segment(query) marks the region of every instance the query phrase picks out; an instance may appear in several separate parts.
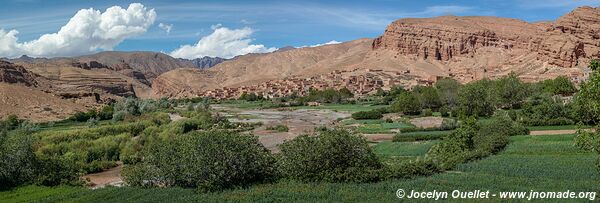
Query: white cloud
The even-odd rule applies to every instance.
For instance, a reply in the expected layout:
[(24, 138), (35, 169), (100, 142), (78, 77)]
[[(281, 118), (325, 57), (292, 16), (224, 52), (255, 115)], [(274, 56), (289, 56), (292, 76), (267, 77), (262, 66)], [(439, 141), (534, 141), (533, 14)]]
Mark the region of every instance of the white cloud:
[(160, 29), (162, 29), (168, 34), (170, 33), (173, 27), (173, 24), (169, 24), (159, 23), (159, 25), (158, 25)]
[(248, 27), (237, 29), (230, 29), (219, 24), (212, 27), (214, 31), (210, 35), (202, 37), (196, 45), (184, 45), (170, 53), (171, 56), (178, 58), (184, 58), (189, 59), (200, 58), (205, 56), (216, 57), (229, 58), (250, 53), (265, 53), (277, 50), (276, 48), (268, 48), (260, 44), (251, 44), (252, 41), (251, 36), (254, 32), (254, 30)]
[(145, 33), (149, 27), (153, 24), (156, 18), (156, 12), (152, 9), (147, 9), (144, 5), (137, 3), (133, 3), (126, 9), (116, 6), (110, 7), (103, 13), (92, 8), (79, 10), (57, 33), (45, 34), (37, 39), (26, 42), (18, 42), (17, 30), (6, 31), (0, 28), (0, 56), (7, 57), (17, 57), (24, 54), (37, 57), (70, 56), (93, 53), (102, 50), (111, 50), (127, 38)]
[(343, 43), (335, 40), (333, 40), (325, 43), (324, 43), (312, 45), (308, 45), (297, 47), (296, 48), (314, 47), (317, 47), (327, 45), (338, 44)]

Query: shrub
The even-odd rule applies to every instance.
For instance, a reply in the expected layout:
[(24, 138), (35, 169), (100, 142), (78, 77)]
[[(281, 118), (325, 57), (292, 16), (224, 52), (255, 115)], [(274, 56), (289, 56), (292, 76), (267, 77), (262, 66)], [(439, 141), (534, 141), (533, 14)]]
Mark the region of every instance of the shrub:
[(37, 158), (32, 147), (33, 141), (32, 137), (20, 132), (4, 133), (0, 132), (0, 189), (6, 189), (33, 181), (37, 171), (36, 164), (37, 166)]
[(271, 130), (279, 132), (288, 132), (289, 130), (288, 126), (280, 124), (275, 126), (270, 126), (265, 129), (267, 130)]
[(422, 111), (422, 115), (426, 117), (433, 116), (433, 111), (430, 109), (425, 109), (423, 110)]
[(314, 136), (303, 135), (281, 145), (281, 155), (279, 163), (283, 176), (290, 179), (311, 182), (315, 181), (338, 182), (364, 182), (373, 181), (378, 178), (372, 174), (383, 167), (364, 138), (344, 130), (325, 130)]
[(446, 170), (454, 168), (458, 164), (462, 163), (469, 159), (469, 154), (470, 150), (474, 149), (474, 143), (473, 138), (477, 135), (478, 131), (478, 127), (475, 123), (475, 119), (470, 119), (463, 125), (455, 131), (449, 135), (445, 137), (441, 142), (433, 146), (430, 150), (427, 155), (432, 158), (434, 162), (438, 165), (440, 169)]
[(441, 114), (442, 117), (448, 117), (450, 116), (450, 112), (451, 110), (446, 106), (444, 106), (439, 109), (439, 110)]
[(216, 131), (197, 132), (171, 137), (167, 140), (147, 146), (143, 154), (143, 161), (134, 165), (128, 165), (124, 168), (123, 175), (125, 181), (129, 184), (135, 186), (168, 186), (195, 187), (202, 191), (212, 191), (245, 186), (252, 184), (270, 181), (275, 178), (275, 160), (267, 149), (259, 143), (257, 137)]
[(352, 114), (352, 118), (356, 120), (374, 119), (381, 119), (383, 116), (381, 112), (379, 111), (372, 110), (370, 111), (362, 111), (356, 112)]
[(436, 140), (441, 139), (445, 136), (447, 135), (443, 134), (436, 133), (426, 134), (406, 135), (401, 133), (399, 134), (394, 135), (393, 140), (393, 142), (412, 142), (421, 141)]

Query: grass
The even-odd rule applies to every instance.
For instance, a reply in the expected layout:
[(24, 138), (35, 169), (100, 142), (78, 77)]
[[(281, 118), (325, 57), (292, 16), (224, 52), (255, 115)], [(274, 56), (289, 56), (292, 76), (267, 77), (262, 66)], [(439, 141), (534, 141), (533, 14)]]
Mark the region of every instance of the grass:
[[(85, 129), (89, 128), (87, 122), (64, 121), (63, 121), (62, 121), (51, 124), (49, 123), (45, 123), (40, 125), (40, 130), (47, 131), (64, 131), (81, 129)], [(112, 120), (104, 120), (102, 121), (98, 121), (98, 126), (112, 125)]]
[(385, 161), (395, 161), (393, 162), (404, 160), (413, 160), (420, 156), (424, 156), (427, 152), (437, 141), (412, 142), (394, 142), (387, 141), (376, 144), (373, 148), (374, 152)]
[[(493, 192), (504, 191), (583, 191), (600, 191), (600, 175), (593, 164), (599, 155), (581, 151), (573, 146), (574, 135), (549, 135), (547, 136), (515, 136), (505, 151), (497, 155), (473, 162), (460, 165), (455, 171), (407, 180), (393, 180), (367, 184), (327, 183), (301, 183), (285, 181), (216, 193), (199, 194), (192, 189), (170, 188), (153, 189), (131, 188), (116, 188), (112, 187), (94, 190), (90, 190), (77, 187), (48, 187), (28, 186), (9, 191), (0, 192), (0, 202), (169, 202), (191, 201), (200, 202), (353, 202), (392, 202), (400, 200), (395, 197), (396, 189), (427, 191), (448, 191), (459, 190), (466, 191), (480, 189)], [(424, 146), (398, 145), (390, 143), (383, 144), (375, 149), (380, 156), (417, 155), (422, 153)], [(477, 202), (476, 199), (468, 202)]]

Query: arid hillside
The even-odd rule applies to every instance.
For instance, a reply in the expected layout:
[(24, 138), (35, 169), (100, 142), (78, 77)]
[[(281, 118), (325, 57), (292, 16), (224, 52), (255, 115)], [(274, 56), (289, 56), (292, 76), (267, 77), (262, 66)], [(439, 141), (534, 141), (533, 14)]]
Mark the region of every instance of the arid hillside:
[(592, 58), (600, 56), (600, 8), (580, 7), (553, 22), (539, 23), (530, 23), (516, 19), (492, 17), (466, 17), (448, 16), (420, 19), (400, 19), (389, 25), (381, 37), (374, 39), (362, 39), (344, 43), (319, 47), (295, 49), (267, 54), (259, 54), (243, 56), (220, 64), (208, 70), (203, 71), (176, 69), (159, 76), (153, 84), (153, 93), (157, 96), (182, 97), (190, 97), (199, 95), (206, 91), (220, 88), (256, 85), (267, 81), (284, 79), (292, 77), (307, 77), (339, 71), (355, 72), (360, 76), (360, 70), (370, 69), (396, 72), (431, 81), (441, 77), (453, 77), (464, 83), (484, 78), (493, 78), (514, 72), (527, 81), (535, 81), (565, 75), (576, 81), (584, 80), (588, 71), (586, 65)]

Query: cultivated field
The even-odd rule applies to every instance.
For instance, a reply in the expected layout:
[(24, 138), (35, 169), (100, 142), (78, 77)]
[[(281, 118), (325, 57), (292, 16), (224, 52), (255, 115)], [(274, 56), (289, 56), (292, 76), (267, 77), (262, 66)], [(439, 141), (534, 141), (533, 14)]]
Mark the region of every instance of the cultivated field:
[[(56, 187), (52, 188), (32, 186), (23, 187), (10, 191), (0, 192), (0, 202), (11, 201), (30, 202), (34, 201), (51, 202), (65, 201), (84, 202), (136, 202), (159, 201), (167, 202), (180, 201), (231, 201), (254, 202), (284, 202), (291, 199), (306, 201), (318, 201), (377, 202), (390, 202), (399, 201), (394, 193), (397, 189), (430, 191), (435, 190), (441, 191), (487, 189), (493, 192), (504, 191), (561, 191), (565, 190), (578, 191), (600, 191), (600, 176), (593, 165), (597, 156), (593, 153), (583, 152), (573, 146), (574, 135), (549, 135), (547, 136), (520, 136), (512, 137), (511, 142), (505, 151), (497, 155), (470, 163), (460, 165), (456, 170), (431, 176), (405, 180), (388, 181), (370, 184), (311, 183), (284, 182), (273, 184), (265, 184), (243, 189), (230, 190), (218, 193), (198, 194), (192, 189), (170, 188), (151, 189), (131, 188), (118, 188), (112, 187), (94, 190), (75, 187)], [(420, 144), (400, 150), (395, 150), (390, 147), (391, 143), (382, 143), (374, 148), (381, 157), (393, 157), (421, 155), (428, 144)]]

